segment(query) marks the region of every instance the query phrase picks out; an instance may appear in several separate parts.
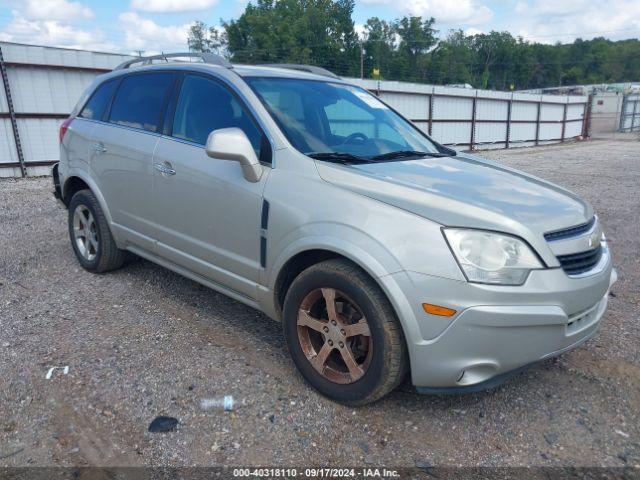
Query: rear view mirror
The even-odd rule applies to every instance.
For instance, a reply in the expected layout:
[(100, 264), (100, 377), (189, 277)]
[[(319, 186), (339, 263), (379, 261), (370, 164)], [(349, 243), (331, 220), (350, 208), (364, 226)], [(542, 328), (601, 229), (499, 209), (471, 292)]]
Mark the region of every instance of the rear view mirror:
[(205, 150), (208, 156), (218, 159), (236, 161), (240, 163), (245, 179), (251, 182), (258, 182), (262, 175), (262, 167), (249, 140), (246, 135), (241, 129), (233, 127), (215, 130), (210, 133), (207, 139)]

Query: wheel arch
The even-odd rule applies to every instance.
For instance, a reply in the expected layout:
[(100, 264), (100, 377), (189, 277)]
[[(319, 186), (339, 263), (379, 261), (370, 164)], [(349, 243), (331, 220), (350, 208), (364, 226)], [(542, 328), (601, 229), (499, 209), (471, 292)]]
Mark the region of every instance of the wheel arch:
[(296, 245), (292, 245), (282, 253), (274, 266), (269, 289), (272, 296), (268, 301), (273, 308), (271, 316), (276, 319), (282, 320), (282, 310), (287, 291), (294, 279), (304, 270), (315, 264), (329, 259), (340, 258), (349, 261), (364, 271), (381, 289), (389, 301), (401, 324), (408, 346), (412, 343), (411, 338), (420, 338), (420, 330), (409, 301), (392, 274), (402, 270), (400, 266), (389, 258), (385, 259), (385, 264), (362, 248), (351, 244), (345, 244), (337, 240), (333, 243), (325, 238), (321, 241), (308, 238)]
[(84, 189), (89, 189), (95, 196), (109, 224), (113, 222), (105, 200), (95, 181), (87, 174), (83, 170), (73, 169), (68, 172), (65, 178), (61, 189), (63, 202), (68, 206), (73, 195), (78, 191)]
[(90, 189), (90, 186), (81, 178), (77, 176), (73, 176), (67, 179), (62, 190), (62, 200), (68, 208), (72, 197), (79, 191), (85, 189)]
[(287, 291), (297, 276), (308, 268), (323, 261), (331, 259), (342, 259), (350, 261), (355, 264), (351, 259), (335, 251), (326, 249), (315, 248), (301, 251), (294, 255), (285, 262), (279, 270), (273, 287), (274, 303), (276, 311), (279, 317), (282, 315), (283, 306)]

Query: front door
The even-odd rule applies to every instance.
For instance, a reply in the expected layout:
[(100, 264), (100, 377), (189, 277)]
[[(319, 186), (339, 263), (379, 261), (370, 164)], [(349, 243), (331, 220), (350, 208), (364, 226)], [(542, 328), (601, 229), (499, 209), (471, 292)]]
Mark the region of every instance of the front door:
[(256, 299), (260, 270), (260, 223), (263, 192), (270, 168), (266, 168), (260, 182), (252, 183), (243, 178), (240, 163), (207, 157), (204, 146), (210, 132), (219, 128), (238, 127), (246, 133), (260, 159), (260, 150), (269, 147), (261, 132), (238, 99), (225, 85), (210, 77), (197, 74), (187, 74), (183, 78), (169, 121), (168, 135), (159, 139), (153, 159), (154, 199), (155, 222), (158, 254), (246, 297)]

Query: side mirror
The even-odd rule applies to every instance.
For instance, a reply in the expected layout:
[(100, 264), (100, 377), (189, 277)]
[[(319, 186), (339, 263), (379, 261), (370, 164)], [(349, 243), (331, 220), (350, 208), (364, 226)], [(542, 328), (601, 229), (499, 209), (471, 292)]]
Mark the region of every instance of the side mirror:
[(236, 161), (240, 163), (245, 179), (254, 183), (259, 181), (262, 175), (263, 171), (262, 167), (249, 140), (246, 135), (241, 129), (233, 127), (215, 130), (210, 133), (207, 139), (205, 150), (208, 156), (217, 159)]

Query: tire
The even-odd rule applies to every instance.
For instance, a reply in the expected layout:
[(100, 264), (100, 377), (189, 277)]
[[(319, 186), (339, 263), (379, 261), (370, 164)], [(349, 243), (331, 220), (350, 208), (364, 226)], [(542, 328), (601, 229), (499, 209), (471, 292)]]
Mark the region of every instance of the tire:
[(94, 194), (88, 189), (78, 191), (74, 194), (69, 204), (68, 227), (72, 247), (79, 262), (84, 269), (94, 273), (101, 273), (120, 268), (126, 259), (126, 251), (117, 248), (109, 227), (107, 220)]
[[(378, 285), (361, 269), (347, 260), (336, 259), (322, 262), (310, 267), (295, 278), (288, 291), (284, 302), (283, 323), (285, 339), (294, 363), (306, 380), (321, 394), (337, 402), (352, 406), (360, 406), (376, 401), (397, 387), (403, 380), (408, 370), (407, 348), (401, 326), (389, 301)], [(332, 303), (336, 310), (330, 313), (326, 307)]]

